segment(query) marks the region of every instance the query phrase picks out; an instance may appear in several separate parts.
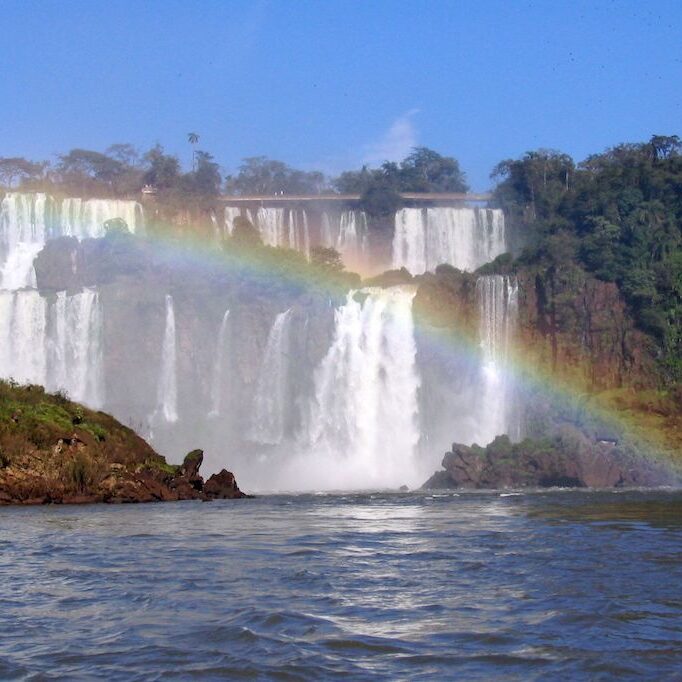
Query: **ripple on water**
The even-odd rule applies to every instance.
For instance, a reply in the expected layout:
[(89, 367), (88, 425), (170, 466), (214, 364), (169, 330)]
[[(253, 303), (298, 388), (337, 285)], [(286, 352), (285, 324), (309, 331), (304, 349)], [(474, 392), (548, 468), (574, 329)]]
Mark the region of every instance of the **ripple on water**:
[(453, 494), (389, 493), (263, 497), (240, 505), (170, 505), (129, 508), (86, 507), (2, 510), (0, 525), (0, 679), (283, 679), (565, 679), (616, 678), (674, 679), (682, 665), (682, 494), (673, 492), (573, 493), (562, 491), (520, 494), (494, 492)]

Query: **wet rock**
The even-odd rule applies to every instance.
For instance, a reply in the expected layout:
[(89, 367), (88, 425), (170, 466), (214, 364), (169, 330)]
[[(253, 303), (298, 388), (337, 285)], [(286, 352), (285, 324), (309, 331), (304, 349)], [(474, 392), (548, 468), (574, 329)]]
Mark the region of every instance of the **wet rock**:
[(442, 463), (444, 471), (437, 472), (423, 485), (425, 489), (448, 488), (493, 489), (500, 488), (547, 487), (581, 487), (602, 488), (670, 485), (678, 481), (678, 475), (666, 464), (647, 459), (635, 451), (591, 440), (577, 431), (565, 429), (561, 435), (540, 441), (528, 439), (513, 445), (507, 436), (500, 436), (485, 448), (454, 443), (451, 451), (445, 454)]
[(223, 469), (218, 473), (211, 476), (206, 482), (204, 486), (204, 492), (209, 498), (216, 499), (234, 499), (247, 497), (238, 487), (234, 475), (227, 470)]

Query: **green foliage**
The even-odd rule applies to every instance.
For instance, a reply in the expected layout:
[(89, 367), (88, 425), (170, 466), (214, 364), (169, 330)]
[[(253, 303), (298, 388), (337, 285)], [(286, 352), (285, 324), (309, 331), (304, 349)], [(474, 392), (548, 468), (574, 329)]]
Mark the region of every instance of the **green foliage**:
[(47, 166), (46, 163), (31, 162), (21, 157), (0, 157), (0, 182), (11, 189), (16, 181), (37, 180), (42, 176)]
[(229, 176), (226, 180), (226, 193), (236, 195), (297, 195), (320, 194), (326, 185), (324, 175), (317, 171), (309, 172), (293, 169), (283, 162), (269, 159), (263, 156), (244, 158), (236, 176)]
[(640, 329), (651, 336), (661, 348), (661, 363), (670, 380), (682, 380), (679, 359), (682, 355), (682, 174), (682, 145), (678, 137), (655, 135), (648, 143), (624, 144), (588, 158), (576, 167), (568, 155), (546, 150), (529, 152), (519, 159), (503, 161), (494, 170), (493, 177), (500, 181), (495, 191), (495, 199), (529, 238), (522, 262), (546, 267), (550, 280), (568, 268), (580, 268), (602, 280), (617, 283)]
[(341, 272), (344, 268), (343, 260), (340, 253), (333, 248), (328, 248), (319, 246), (311, 249), (310, 257), (310, 261), (313, 266), (334, 272)]
[(374, 217), (391, 216), (401, 207), (403, 202), (397, 190), (389, 185), (384, 183), (377, 183), (366, 188), (361, 195), (360, 204), (362, 208), (369, 216)]
[(346, 171), (334, 180), (333, 185), (338, 192), (345, 194), (361, 194), (361, 207), (372, 217), (390, 215), (402, 206), (401, 192), (467, 192), (468, 188), (465, 175), (461, 170), (458, 161), (451, 157), (445, 157), (425, 147), (418, 147), (399, 164), (385, 161), (379, 169), (370, 169), (365, 165), (358, 171)]

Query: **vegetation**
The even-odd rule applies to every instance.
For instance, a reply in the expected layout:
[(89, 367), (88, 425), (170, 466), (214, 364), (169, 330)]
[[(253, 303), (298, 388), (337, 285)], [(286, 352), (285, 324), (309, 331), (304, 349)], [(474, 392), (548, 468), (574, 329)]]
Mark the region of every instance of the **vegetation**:
[(660, 350), (660, 362), (668, 382), (682, 381), (682, 144), (677, 136), (654, 136), (648, 143), (624, 144), (588, 158), (577, 166), (568, 155), (548, 150), (529, 152), (519, 159), (502, 161), (494, 170), (493, 177), (500, 181), (495, 191), (495, 199), (526, 237), (527, 245), (519, 263), (540, 266), (548, 276), (550, 291), (559, 290), (562, 278), (591, 275), (603, 281), (615, 283), (624, 297), (639, 328), (654, 339)]

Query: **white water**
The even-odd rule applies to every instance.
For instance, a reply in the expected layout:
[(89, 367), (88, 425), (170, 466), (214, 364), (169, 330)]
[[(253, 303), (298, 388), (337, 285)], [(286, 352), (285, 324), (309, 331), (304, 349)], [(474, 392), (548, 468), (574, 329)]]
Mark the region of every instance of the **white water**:
[(0, 289), (13, 290), (36, 286), (33, 262), (49, 237), (74, 236), (80, 239), (88, 237), (101, 237), (105, 235), (104, 222), (114, 218), (123, 218), (131, 232), (139, 231), (144, 225), (142, 207), (138, 202), (130, 201), (97, 199), (83, 200), (79, 198), (65, 198), (60, 203), (44, 193), (7, 193), (0, 204)]
[(248, 210), (247, 215), (251, 223), (258, 229), (264, 244), (275, 247), (294, 249), (309, 255), (310, 247), (310, 234), (307, 214), (305, 210), (299, 209), (290, 209), (271, 207), (259, 207), (256, 211)]
[(476, 284), (479, 312), (479, 325), (482, 357), (481, 384), (477, 392), (479, 400), (478, 413), (478, 432), (474, 441), (481, 445), (486, 445), (498, 435), (507, 434), (514, 440), (519, 438), (519, 426), (513, 403), (513, 387), (511, 375), (512, 347), (518, 312), (518, 285), (515, 278), (498, 275), (479, 277)]
[(276, 445), (282, 441), (284, 434), (286, 407), (289, 398), (289, 369), (291, 309), (277, 315), (269, 333), (259, 375), (254, 401), (250, 434), (250, 439), (256, 443)]
[(26, 290), (18, 292), (0, 291), (0, 376), (6, 379), (10, 378), (20, 383), (31, 383), (45, 385), (47, 365), (46, 352), (46, 302), (37, 291)]
[(396, 212), (393, 246), (393, 268), (405, 267), (414, 275), (434, 270), (438, 264), (447, 263), (461, 270), (472, 271), (506, 251), (506, 237), (503, 211), (496, 209), (438, 207), (425, 209), (406, 208)]
[(234, 227), (234, 223), (235, 219), (241, 215), (241, 209), (237, 207), (233, 207), (227, 206), (224, 211), (224, 227), (225, 233), (229, 236), (233, 235)]
[(361, 268), (369, 263), (368, 244), (368, 233), (367, 216), (363, 211), (347, 210), (338, 213), (325, 211), (322, 215), (321, 237), (323, 246), (336, 249), (342, 256), (347, 268)]
[(154, 416), (160, 415), (167, 423), (173, 423), (178, 420), (177, 403), (177, 369), (175, 316), (173, 299), (171, 295), (166, 295), (165, 301), (166, 315), (159, 376), (157, 387), (157, 408)]
[(419, 378), (416, 366), (416, 351), (412, 313), (413, 289), (394, 287), (389, 289), (371, 289), (349, 293), (345, 304), (336, 311), (334, 337), (331, 347), (315, 373), (315, 394), (306, 433), (302, 436), (308, 453), (294, 462), (290, 471), (291, 485), (300, 488), (342, 489), (412, 485), (419, 483), (421, 475), (416, 458), (416, 448), (419, 440), (418, 399)]
[(90, 288), (70, 297), (63, 292), (58, 293), (56, 300), (48, 312), (51, 324), (47, 345), (49, 371), (47, 378), (47, 386), (49, 390), (65, 390), (71, 399), (98, 408), (102, 407), (104, 400), (102, 331), (102, 313), (98, 293)]
[(35, 286), (35, 275), (33, 267), (33, 260), (44, 245), (47, 235), (48, 213), (52, 200), (44, 194), (9, 193), (3, 198), (0, 208), (0, 288), (10, 290)]
[(87, 238), (99, 238), (105, 235), (104, 222), (116, 218), (124, 220), (130, 232), (134, 233), (139, 231), (144, 225), (142, 206), (137, 202), (125, 200), (65, 198), (62, 202), (60, 212), (60, 235), (65, 236), (74, 236), (80, 239)]
[(35, 290), (0, 291), (0, 377), (13, 379), (20, 383), (33, 383), (42, 385), (53, 391), (62, 390), (72, 399), (96, 408), (102, 407), (104, 397), (101, 308), (98, 295), (94, 290), (87, 290), (71, 296), (61, 293), (50, 303)]
[(228, 308), (224, 313), (219, 330), (215, 354), (211, 387), (211, 409), (209, 413), (209, 417), (215, 417), (219, 416), (221, 412), (224, 387), (225, 361), (227, 356), (228, 326), (230, 312)]

